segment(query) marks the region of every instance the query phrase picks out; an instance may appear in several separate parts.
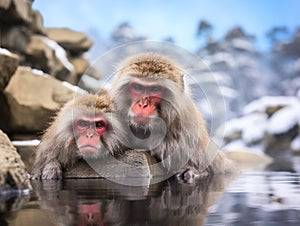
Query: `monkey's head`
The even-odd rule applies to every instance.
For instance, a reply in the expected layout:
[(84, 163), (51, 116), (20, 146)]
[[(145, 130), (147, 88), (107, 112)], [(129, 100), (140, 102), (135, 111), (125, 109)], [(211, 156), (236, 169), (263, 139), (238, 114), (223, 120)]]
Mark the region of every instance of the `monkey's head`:
[(93, 157), (101, 153), (100, 149), (104, 149), (104, 138), (110, 128), (109, 122), (107, 118), (107, 113), (111, 112), (111, 106), (109, 100), (106, 96), (85, 96), (75, 101), (79, 102), (74, 106), (81, 106), (73, 110), (73, 128), (76, 141), (80, 154), (84, 157)]
[[(118, 72), (116, 81), (110, 94), (117, 112), (122, 112), (128, 119), (131, 132), (137, 137), (141, 139), (148, 138), (151, 134), (151, 130), (155, 129), (162, 125), (162, 120), (164, 123), (163, 127), (166, 126), (168, 131), (174, 131), (174, 128), (167, 128), (170, 127), (174, 127), (174, 121), (179, 118), (181, 118), (180, 113), (184, 107), (179, 107), (179, 105), (185, 105), (183, 95), (184, 97), (184, 83), (183, 74), (176, 63), (163, 56), (154, 54), (140, 54), (130, 58), (124, 62)], [(162, 133), (157, 129), (157, 133)]]
[[(74, 136), (78, 151), (78, 155), (85, 158), (95, 158), (103, 156), (108, 153), (112, 154), (119, 150), (113, 146), (118, 145), (113, 130), (113, 124), (115, 120), (112, 115), (112, 106), (109, 97), (105, 94), (103, 94), (98, 96), (94, 95), (85, 95), (74, 98), (74, 100), (69, 103), (72, 106), (66, 108), (71, 108), (71, 112), (69, 112), (71, 120), (64, 123), (69, 123), (69, 129), (73, 132)], [(59, 126), (64, 126), (61, 122)], [(67, 115), (64, 113), (64, 119)]]

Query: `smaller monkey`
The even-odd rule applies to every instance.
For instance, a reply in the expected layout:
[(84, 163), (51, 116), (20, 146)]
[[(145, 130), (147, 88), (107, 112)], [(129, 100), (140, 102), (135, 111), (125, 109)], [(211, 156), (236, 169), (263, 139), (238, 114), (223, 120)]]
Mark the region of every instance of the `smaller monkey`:
[(96, 159), (104, 157), (108, 155), (117, 155), (122, 150), (121, 145), (113, 131), (113, 128), (119, 128), (117, 121), (112, 115), (112, 111), (110, 99), (103, 91), (99, 96), (88, 94), (77, 97), (67, 103), (59, 112), (51, 125), (42, 137), (41, 142), (37, 147), (35, 160), (33, 166), (31, 176), (32, 179), (61, 179), (63, 170), (71, 166), (81, 158), (88, 159)]

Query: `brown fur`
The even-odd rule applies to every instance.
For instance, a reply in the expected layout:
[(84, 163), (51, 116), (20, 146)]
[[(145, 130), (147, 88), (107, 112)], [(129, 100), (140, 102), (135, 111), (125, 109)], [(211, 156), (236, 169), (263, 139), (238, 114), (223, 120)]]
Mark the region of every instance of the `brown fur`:
[(58, 113), (52, 124), (47, 130), (42, 137), (41, 142), (37, 148), (35, 160), (31, 174), (33, 179), (57, 179), (62, 178), (62, 171), (68, 167), (71, 167), (80, 157), (73, 131), (73, 120), (78, 116), (87, 116), (92, 117), (96, 114), (100, 114), (109, 119), (109, 125), (108, 129), (101, 137), (101, 141), (110, 154), (115, 154), (121, 149), (118, 141), (115, 135), (114, 135), (111, 123), (114, 123), (114, 128), (118, 124), (110, 121), (114, 117), (109, 117), (112, 110), (111, 103), (107, 95), (103, 94), (99, 96), (89, 94), (77, 97), (65, 104), (65, 105)]
[[(163, 161), (167, 169), (182, 175), (189, 171), (195, 173), (184, 175), (187, 177), (198, 175), (203, 175), (223, 173), (234, 170), (230, 161), (226, 159), (223, 153), (211, 142), (202, 116), (191, 98), (184, 89), (183, 73), (177, 64), (165, 57), (160, 55), (147, 53), (131, 57), (122, 64), (118, 71), (117, 78), (110, 93), (115, 110), (121, 114), (126, 118), (130, 109), (131, 100), (128, 94), (128, 84), (132, 77), (141, 79), (145, 82), (149, 79), (154, 79), (166, 87), (165, 99), (163, 99), (159, 105), (159, 116), (166, 122), (167, 132), (165, 138), (159, 146), (151, 150), (152, 155)], [(186, 163), (182, 167), (182, 162)]]
[(176, 84), (183, 90), (184, 88), (184, 84), (182, 71), (176, 65), (173, 61), (163, 56), (149, 53), (143, 54), (136, 55), (127, 59), (123, 62), (118, 75), (120, 79), (124, 74), (131, 74), (138, 77), (143, 78), (149, 78), (149, 75), (154, 78), (163, 78), (168, 79), (172, 81)]

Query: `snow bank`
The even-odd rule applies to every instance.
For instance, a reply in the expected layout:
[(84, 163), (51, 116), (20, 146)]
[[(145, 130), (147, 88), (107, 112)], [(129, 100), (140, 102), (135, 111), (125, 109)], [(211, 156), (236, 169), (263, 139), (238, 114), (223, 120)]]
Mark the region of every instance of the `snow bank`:
[(288, 131), (298, 124), (300, 124), (300, 106), (290, 106), (282, 109), (274, 113), (270, 119), (269, 120), (267, 126), (266, 131), (271, 134), (280, 134), (284, 133)]
[(298, 98), (297, 97), (289, 96), (266, 96), (256, 100), (252, 101), (252, 102), (244, 107), (243, 112), (245, 114), (249, 114), (253, 112), (266, 112), (267, 109), (272, 107), (281, 106), (283, 107), (293, 105), (300, 105), (300, 102)]
[(225, 136), (225, 137), (233, 133), (241, 133), (241, 137), (243, 141), (246, 144), (254, 143), (263, 139), (267, 121), (267, 115), (262, 113), (255, 113), (236, 119), (229, 120), (231, 121), (226, 122), (225, 131), (224, 130)]

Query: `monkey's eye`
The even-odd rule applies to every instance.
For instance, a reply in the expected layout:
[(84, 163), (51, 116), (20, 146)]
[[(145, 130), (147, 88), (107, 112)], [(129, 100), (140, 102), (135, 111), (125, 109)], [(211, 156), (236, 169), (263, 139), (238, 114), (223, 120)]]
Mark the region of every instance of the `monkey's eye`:
[(152, 92), (160, 92), (161, 90), (160, 86), (151, 86), (150, 88), (149, 86), (149, 91)]
[(102, 128), (106, 126), (106, 123), (103, 121), (96, 121), (95, 123), (95, 127), (98, 128)]
[(77, 122), (77, 126), (81, 128), (84, 128), (89, 126), (89, 122), (84, 120), (78, 120)]
[(136, 90), (137, 91), (141, 91), (145, 88), (143, 86), (137, 83), (132, 83), (132, 88)]

